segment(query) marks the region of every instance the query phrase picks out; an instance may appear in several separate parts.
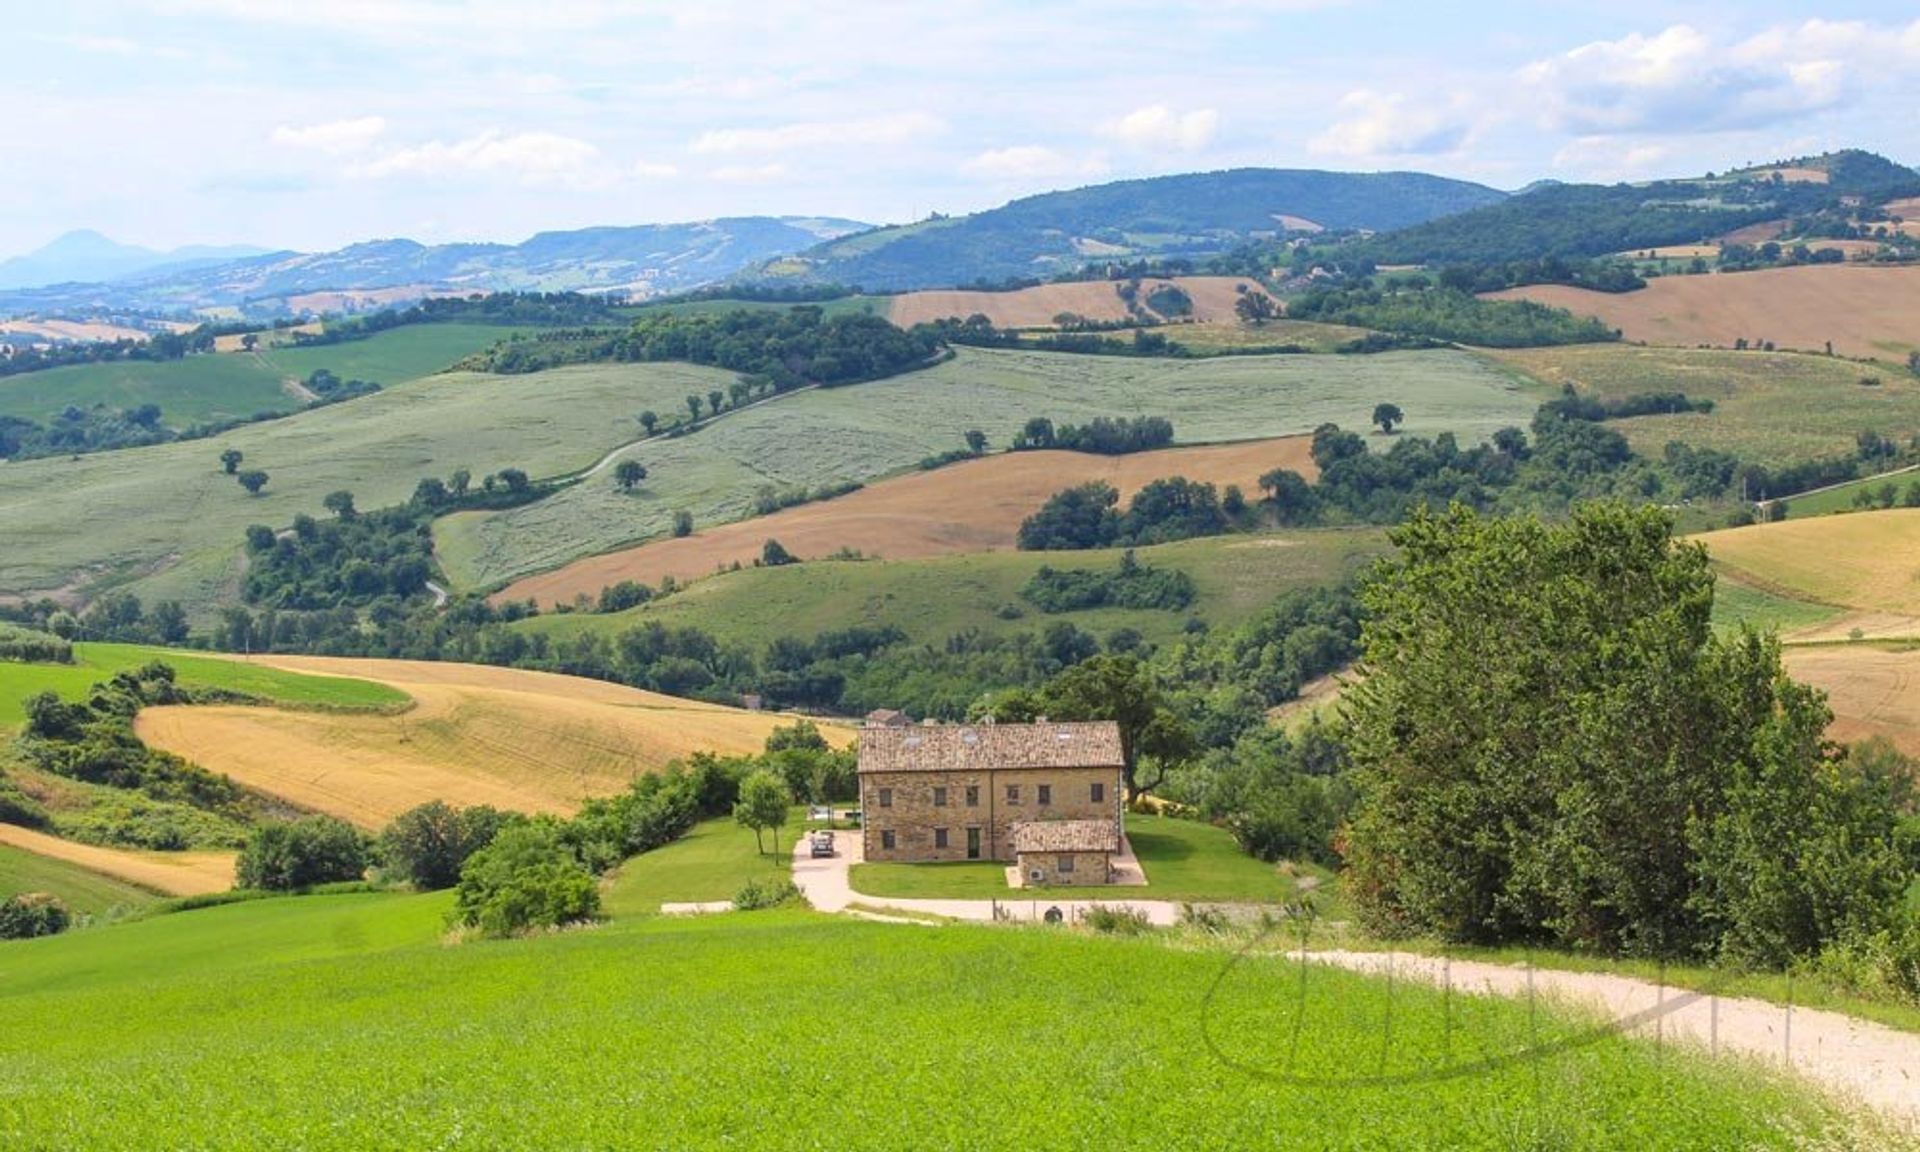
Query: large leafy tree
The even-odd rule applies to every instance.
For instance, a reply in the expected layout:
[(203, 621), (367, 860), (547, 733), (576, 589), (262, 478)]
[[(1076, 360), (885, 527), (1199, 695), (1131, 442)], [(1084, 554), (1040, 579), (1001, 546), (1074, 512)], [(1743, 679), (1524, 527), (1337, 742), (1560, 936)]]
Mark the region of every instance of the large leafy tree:
[(1362, 799), (1344, 839), (1354, 893), (1364, 916), (1377, 927), (1483, 942), (1540, 940), (1600, 951), (1660, 955), (1736, 954), (1744, 959), (1779, 964), (1888, 915), (1905, 880), (1891, 842), (1891, 811), (1822, 735), (1831, 715), (1820, 695), (1785, 678), (1775, 641), (1746, 631), (1721, 639), (1710, 627), (1714, 580), (1702, 547), (1674, 541), (1664, 512), (1605, 504), (1584, 506), (1562, 525), (1526, 518), (1490, 520), (1458, 507), (1445, 514), (1417, 513), (1392, 536), (1402, 555), (1365, 593), (1364, 680), (1348, 697), (1351, 749)]

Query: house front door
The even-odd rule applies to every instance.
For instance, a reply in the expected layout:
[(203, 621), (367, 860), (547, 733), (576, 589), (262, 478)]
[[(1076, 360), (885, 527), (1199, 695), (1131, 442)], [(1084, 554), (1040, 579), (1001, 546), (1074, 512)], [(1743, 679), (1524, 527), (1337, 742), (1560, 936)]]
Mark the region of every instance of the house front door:
[(967, 859), (976, 860), (981, 857), (981, 829), (977, 827), (967, 828)]

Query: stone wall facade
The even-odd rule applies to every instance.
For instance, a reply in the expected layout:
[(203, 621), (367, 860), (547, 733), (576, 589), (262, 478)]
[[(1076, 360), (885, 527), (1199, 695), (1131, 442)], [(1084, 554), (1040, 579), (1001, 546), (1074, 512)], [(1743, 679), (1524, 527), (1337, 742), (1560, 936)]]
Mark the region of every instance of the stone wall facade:
[(1024, 886), (1033, 887), (1107, 884), (1110, 880), (1111, 853), (1083, 851), (1079, 852), (1032, 852), (1019, 854), (1017, 862)]
[(860, 780), (865, 858), (870, 861), (923, 862), (977, 859), (1010, 862), (1014, 859), (1011, 828), (1017, 822), (1043, 820), (1122, 819), (1122, 770), (1083, 767), (936, 772), (895, 772), (863, 773)]

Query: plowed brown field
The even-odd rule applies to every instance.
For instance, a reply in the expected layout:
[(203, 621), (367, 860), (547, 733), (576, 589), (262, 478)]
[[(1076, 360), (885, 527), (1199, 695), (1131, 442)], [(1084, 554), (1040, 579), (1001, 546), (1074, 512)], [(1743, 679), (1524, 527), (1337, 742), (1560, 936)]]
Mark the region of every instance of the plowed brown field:
[(1151, 480), (1178, 475), (1219, 485), (1238, 484), (1250, 497), (1257, 494), (1257, 477), (1275, 468), (1290, 468), (1311, 479), (1317, 475), (1310, 453), (1311, 437), (1287, 438), (1169, 449), (1116, 457), (1057, 451), (1005, 453), (890, 479), (838, 499), (795, 507), (767, 516), (720, 526), (690, 537), (662, 540), (586, 559), (516, 582), (497, 595), (497, 601), (533, 599), (545, 606), (573, 600), (579, 593), (595, 597), (603, 587), (628, 579), (655, 585), (668, 574), (682, 582), (705, 576), (736, 561), (748, 565), (758, 558), (767, 539), (776, 539), (798, 559), (818, 558), (847, 548), (893, 560), (1012, 548), (1020, 522), (1061, 489), (1099, 479), (1112, 485), (1126, 498)]
[[(460, 664), (309, 657), (255, 657), (278, 668), (372, 679), (398, 688), (417, 700), (417, 708), (399, 715), (298, 712), (256, 707), (166, 707), (143, 710), (135, 725), (141, 739), (245, 785), (372, 830), (404, 810), (434, 799), (528, 812), (570, 813), (586, 798), (617, 792), (635, 776), (702, 749), (735, 755), (759, 750), (782, 717), (675, 698), (598, 681), (527, 671)], [(829, 740), (849, 742), (851, 732), (828, 728)]]
[[(942, 290), (905, 293), (892, 298), (887, 318), (901, 327), (946, 318), (966, 318), (976, 313), (985, 315), (998, 328), (1037, 328), (1054, 326), (1056, 316), (1066, 311), (1099, 322), (1127, 321), (1129, 314), (1117, 291), (1117, 283), (1105, 280), (1045, 285), (1005, 292)], [(1143, 305), (1155, 287), (1173, 282), (1193, 299), (1193, 319), (1200, 322), (1234, 321), (1238, 286), (1245, 285), (1249, 291), (1264, 292), (1253, 279), (1236, 277), (1182, 277), (1171, 280), (1143, 280), (1138, 297)]]

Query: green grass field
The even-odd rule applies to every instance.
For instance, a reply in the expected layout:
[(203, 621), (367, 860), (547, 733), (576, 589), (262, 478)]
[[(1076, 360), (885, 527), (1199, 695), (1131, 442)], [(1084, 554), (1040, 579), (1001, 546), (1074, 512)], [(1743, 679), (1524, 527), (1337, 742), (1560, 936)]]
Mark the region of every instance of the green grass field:
[(871, 896), (977, 899), (1090, 899), (1281, 904), (1301, 896), (1300, 878), (1311, 876), (1322, 916), (1328, 914), (1335, 894), (1325, 870), (1302, 865), (1293, 876), (1241, 852), (1228, 831), (1199, 822), (1168, 817), (1128, 814), (1126, 832), (1149, 882), (1145, 887), (1088, 886), (1014, 890), (1007, 885), (1005, 864), (991, 861), (926, 864), (862, 863), (850, 870), (854, 891)]
[(1879, 501), (1888, 485), (1892, 485), (1895, 492), (1894, 508), (1906, 506), (1905, 497), (1910, 487), (1920, 482), (1920, 471), (1907, 471), (1899, 473), (1867, 477), (1802, 496), (1792, 496), (1784, 499), (1787, 520), (1834, 514), (1844, 514), (1859, 511), (1854, 501), (1862, 490), (1870, 491), (1876, 499), (1875, 507), (1879, 507)]
[(435, 323), (409, 325), (375, 334), (363, 340), (316, 346), (285, 345), (262, 350), (261, 357), (283, 375), (303, 380), (314, 371), (323, 367), (342, 379), (363, 379), (390, 386), (440, 372), (459, 360), (526, 329), (483, 324)]
[(736, 520), (748, 514), (759, 486), (815, 488), (845, 481), (866, 481), (915, 466), (923, 457), (961, 446), (964, 432), (977, 427), (1003, 447), (1032, 415), (1078, 423), (1103, 414), (1169, 416), (1182, 443), (1256, 439), (1308, 432), (1327, 420), (1362, 429), (1377, 402), (1391, 398), (1407, 412), (1408, 431), (1424, 435), (1448, 429), (1470, 444), (1507, 425), (1526, 425), (1537, 404), (1536, 389), (1472, 354), (1444, 351), (1356, 357), (1269, 356), (1182, 361), (964, 349), (952, 360), (930, 369), (859, 386), (809, 392), (727, 416), (690, 437), (653, 440), (629, 452), (651, 470), (637, 497), (620, 493), (609, 475), (532, 505), (486, 516), (465, 515), (440, 522), (435, 539), (447, 574), (461, 587), (485, 587), (668, 532), (674, 511), (688, 509), (699, 526)]
[(214, 421), (249, 418), (262, 412), (291, 412), (301, 403), (282, 386), (281, 376), (252, 356), (220, 353), (162, 362), (134, 361), (70, 366), (0, 378), (0, 413), (41, 423), (70, 405), (84, 409), (99, 405), (121, 410), (153, 402), (161, 408), (163, 424), (176, 428)]
[[(783, 311), (799, 305), (787, 302), (728, 299), (701, 299), (647, 304), (623, 310), (625, 314), (637, 317), (652, 314), (667, 314), (679, 316), (709, 316), (741, 311)], [(806, 302), (805, 306), (819, 308), (826, 317), (870, 312), (885, 317), (887, 313), (890, 296), (852, 295), (829, 300)]]
[[(1610, 423), (1642, 454), (1657, 460), (1670, 440), (1732, 452), (1770, 467), (1854, 452), (1856, 433), (1868, 429), (1902, 442), (1920, 431), (1920, 379), (1889, 368), (1816, 355), (1650, 347), (1610, 344), (1489, 353), (1501, 362), (1529, 374), (1555, 390), (1571, 382), (1582, 392), (1608, 398), (1653, 392), (1683, 392), (1691, 398), (1715, 401), (1713, 412), (1638, 417)], [(1880, 381), (1876, 386), (1862, 386), (1866, 377)]]
[(1790, 598), (1729, 577), (1723, 571), (1716, 582), (1713, 613), (1715, 627), (1732, 628), (1744, 623), (1763, 631), (1789, 632), (1822, 624), (1841, 615), (1844, 609), (1831, 605)]
[[(6, 524), (6, 547), (0, 550), (0, 592), (31, 593), (79, 583), (129, 586), (145, 600), (180, 599), (201, 619), (236, 583), (247, 524), (287, 525), (298, 512), (324, 516), (320, 501), (333, 489), (349, 489), (365, 509), (403, 502), (420, 479), (467, 467), (475, 477), (511, 465), (538, 477), (578, 470), (640, 432), (633, 415), (645, 407), (671, 412), (687, 392), (725, 386), (731, 374), (680, 364), (575, 367), (529, 376), (442, 374), (372, 396), (237, 430), (217, 438), (66, 459), (29, 461), (0, 467), (0, 524)], [(251, 498), (219, 469), (218, 456), (228, 446), (244, 452), (247, 466), (266, 470), (272, 478), (263, 495)]]
[(776, 880), (789, 877), (791, 852), (803, 830), (804, 807), (794, 808), (789, 823), (776, 834), (762, 833), (767, 851), (756, 852), (754, 833), (729, 817), (700, 822), (687, 835), (663, 847), (628, 860), (603, 888), (606, 911), (615, 917), (652, 915), (666, 902), (714, 902), (731, 900), (743, 884), (754, 879)]
[(95, 917), (137, 911), (154, 905), (162, 898), (137, 886), (61, 861), (44, 857), (5, 845), (0, 845), (0, 901), (23, 892), (48, 892), (60, 898), (74, 914)]
[(915, 642), (938, 642), (969, 627), (994, 635), (1033, 631), (1061, 619), (1102, 637), (1117, 628), (1133, 628), (1152, 643), (1176, 640), (1191, 616), (1221, 627), (1242, 621), (1288, 589), (1336, 584), (1388, 550), (1383, 532), (1375, 529), (1305, 531), (1272, 536), (1229, 536), (1185, 541), (1135, 550), (1142, 564), (1187, 572), (1200, 593), (1192, 607), (1179, 612), (1109, 608), (1046, 615), (1020, 597), (1020, 589), (1038, 568), (1109, 569), (1120, 563), (1120, 550), (1077, 552), (990, 552), (914, 560), (815, 561), (793, 566), (745, 569), (704, 579), (669, 597), (621, 613), (546, 615), (526, 620), (516, 627), (559, 637), (590, 631), (614, 633), (648, 621), (700, 628), (727, 642), (760, 643), (779, 635), (809, 636), (857, 625), (895, 624)]
[(243, 692), (284, 704), (358, 708), (394, 707), (406, 703), (408, 697), (390, 686), (367, 681), (306, 675), (173, 649), (123, 644), (85, 643), (75, 645), (75, 661), (72, 665), (0, 662), (0, 732), (24, 721), (23, 699), (49, 689), (68, 699), (81, 699), (92, 685), (116, 674), (159, 659), (173, 667), (181, 684), (223, 688)]
[(1236, 323), (1209, 323), (1169, 325), (1154, 330), (1173, 341), (1199, 353), (1237, 352), (1241, 350), (1282, 345), (1297, 345), (1315, 353), (1332, 353), (1338, 345), (1366, 336), (1368, 329), (1308, 321), (1276, 319), (1255, 327)]
[[(1226, 951), (1041, 928), (894, 926), (779, 912), (702, 918), (618, 920), (601, 928), (498, 943), (443, 944), (447, 895), (363, 894), (263, 900), (153, 918), (45, 940), (1, 945), (7, 1026), (0, 1033), (0, 1142), (9, 1148), (296, 1147), (311, 1149), (828, 1147), (1112, 1148), (1118, 1130), (1137, 1147), (1791, 1148), (1841, 1141), (1858, 1123), (1754, 1065), (1718, 1063), (1601, 1034), (1549, 1058), (1497, 1061), (1483, 1073), (1370, 1088), (1339, 1079), (1421, 1074), (1585, 1035), (1590, 1023), (1499, 999), (1454, 995), (1261, 956), (1230, 967)], [(1316, 1089), (1286, 1082), (1288, 1074), (1337, 1081)]]

